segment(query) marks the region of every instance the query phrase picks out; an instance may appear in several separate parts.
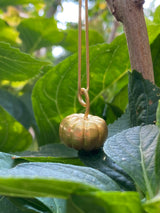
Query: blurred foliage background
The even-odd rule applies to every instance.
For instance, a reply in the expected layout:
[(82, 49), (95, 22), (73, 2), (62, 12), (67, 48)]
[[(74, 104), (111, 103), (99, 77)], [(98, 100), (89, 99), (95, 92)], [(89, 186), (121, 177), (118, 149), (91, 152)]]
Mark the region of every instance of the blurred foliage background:
[[(52, 91), (56, 90), (58, 82), (55, 82), (56, 74), (61, 69), (63, 74), (65, 70), (63, 66), (69, 70), (72, 65), (77, 63), (78, 37), (78, 0), (0, 0), (0, 42), (5, 42), (19, 49), (22, 53), (26, 53), (40, 61), (39, 63), (20, 54), (8, 46), (2, 44), (1, 49), (1, 55), (0, 90), (1, 95), (0, 100), (0, 105), (4, 108), (18, 121), (31, 132), (33, 136), (38, 129), (35, 116), (39, 127), (43, 129), (43, 122), (39, 120), (39, 116), (44, 113), (38, 110), (41, 95), (39, 99), (37, 98), (46, 85), (51, 96), (52, 96)], [(123, 26), (114, 19), (107, 6), (106, 0), (89, 0), (89, 43), (94, 52), (90, 51), (91, 65), (91, 79), (94, 79), (91, 94), (92, 99), (91, 104), (91, 112), (100, 116), (107, 120), (107, 124), (112, 123), (123, 114), (128, 103), (128, 81), (127, 72), (130, 68), (126, 42), (124, 36), (118, 38), (116, 42), (108, 46), (117, 36), (123, 34)], [(59, 93), (60, 104), (59, 108), (64, 108), (65, 113), (61, 112), (59, 118), (56, 118), (55, 112), (57, 113), (56, 108), (53, 104), (49, 105), (49, 98), (46, 103), (44, 99), (42, 103), (47, 105), (46, 111), (49, 121), (58, 126), (60, 120), (67, 114), (76, 110), (80, 111), (78, 105), (65, 108), (68, 104), (67, 99), (65, 103), (63, 94)], [(153, 0), (145, 11), (147, 23), (152, 22), (157, 1)], [(35, 90), (35, 95), (32, 96), (32, 91), (37, 81), (52, 69), (55, 73), (47, 81), (47, 77), (39, 83)], [(83, 16), (82, 49), (85, 49), (84, 14), (84, 1), (83, 3), (82, 18)], [(75, 95), (77, 78), (72, 72), (72, 81), (76, 81), (72, 86), (72, 99)], [(61, 85), (61, 91), (66, 90), (68, 83), (67, 77), (65, 82)], [(13, 59), (9, 63), (9, 57), (5, 62), (5, 54)], [(69, 58), (68, 61), (64, 61), (64, 63), (59, 65), (65, 58)], [(119, 49), (115, 56), (115, 52), (118, 43)], [(32, 102), (31, 97), (38, 101), (36, 107), (36, 101)], [(11, 73), (17, 68), (15, 76)], [(17, 72), (28, 71), (22, 75)], [(32, 103), (34, 105), (35, 111), (33, 114)], [(25, 60), (31, 64), (24, 65)], [(51, 108), (56, 109), (49, 114)], [(160, 31), (154, 32), (155, 37)], [(73, 70), (77, 70), (76, 66), (73, 66)], [(69, 102), (73, 105), (73, 99)], [(43, 83), (43, 88), (39, 85)], [(16, 63), (17, 58), (20, 62)], [(68, 57), (72, 55), (72, 59)], [(52, 82), (48, 82), (52, 78)], [(36, 133), (37, 137), (40, 134)], [(150, 31), (152, 33), (154, 29)], [(101, 46), (97, 45), (104, 44)]]
[[(10, 43), (14, 47), (18, 47), (22, 51), (29, 53), (38, 58), (49, 61), (53, 65), (55, 65), (70, 55), (77, 51), (77, 39), (78, 1), (76, 0), (29, 0), (0, 0), (0, 41), (4, 41)], [(110, 43), (115, 37), (123, 32), (123, 28), (121, 24), (116, 21), (108, 9), (107, 4), (104, 0), (89, 0), (89, 23), (90, 31), (92, 31), (90, 41), (90, 45), (105, 42)], [(21, 82), (17, 89), (17, 83), (1, 82), (1, 86), (8, 87), (8, 89), (12, 89), (16, 87), (15, 92), (18, 88), (22, 89), (27, 84), (33, 84), (33, 82)], [(145, 10), (146, 16), (152, 20), (153, 18), (153, 14), (157, 0), (152, 0), (149, 7)], [(83, 4), (83, 16), (84, 14), (84, 2)], [(83, 47), (86, 45), (83, 39)], [(47, 72), (47, 68), (41, 72)], [(84, 27), (84, 16), (83, 18), (83, 29)]]

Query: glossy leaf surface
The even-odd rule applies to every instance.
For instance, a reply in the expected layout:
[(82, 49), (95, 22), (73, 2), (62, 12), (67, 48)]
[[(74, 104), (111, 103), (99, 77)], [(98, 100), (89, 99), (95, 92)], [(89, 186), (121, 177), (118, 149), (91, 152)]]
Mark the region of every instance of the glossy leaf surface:
[(104, 152), (114, 161), (123, 168), (126, 173), (133, 179), (135, 183), (142, 192), (147, 195), (151, 198), (155, 195), (157, 184), (156, 186), (155, 163), (155, 153), (157, 142), (159, 132), (157, 127), (153, 125), (147, 125), (140, 127), (136, 127), (125, 130), (109, 138), (104, 145)]
[(0, 66), (1, 80), (18, 81), (22, 81), (35, 77), (40, 72), (40, 68), (44, 65), (48, 64), (48, 62), (42, 62), (35, 59), (30, 56), (30, 55), (20, 52), (19, 49), (11, 47), (10, 45), (6, 43), (0, 42)]
[(32, 142), (32, 137), (28, 131), (6, 111), (1, 107), (0, 108), (0, 150), (6, 152), (11, 152), (22, 151), (26, 149)]
[(13, 168), (4, 170), (1, 170), (0, 181), (1, 182), (0, 189), (0, 194), (5, 195), (19, 196), (26, 197), (43, 196), (67, 198), (72, 192), (76, 193), (86, 191), (91, 191), (89, 192), (100, 190), (98, 189), (105, 190), (111, 190), (115, 191), (119, 190), (118, 185), (108, 177), (103, 175), (104, 174), (92, 168), (85, 167), (75, 166), (67, 164), (43, 163), (24, 163), (20, 164)]
[[(127, 212), (134, 213), (143, 213), (143, 209), (142, 209), (138, 193), (134, 192), (95, 192), (97, 193), (87, 194), (82, 194), (82, 196), (74, 195), (71, 198), (72, 201), (77, 208), (77, 212), (79, 213), (83, 211), (83, 212), (90, 213), (98, 213), (96, 212), (105, 213), (107, 212), (112, 213), (117, 213), (115, 212), (122, 213), (129, 213)], [(73, 213), (75, 212), (70, 212)]]
[(129, 105), (130, 115), (131, 125), (134, 126), (149, 124), (155, 124), (156, 120), (156, 111), (160, 94), (160, 88), (159, 88), (155, 85), (153, 85), (150, 81), (143, 79), (142, 75), (139, 73), (135, 71), (133, 71), (133, 72), (129, 74)]
[(114, 162), (104, 153), (102, 149), (90, 152), (79, 151), (79, 156), (81, 160), (85, 165), (96, 169), (102, 172), (111, 178), (117, 183), (119, 184), (123, 191), (124, 190), (128, 191), (132, 191), (136, 190), (133, 182), (129, 176), (125, 173), (121, 167), (120, 167)]

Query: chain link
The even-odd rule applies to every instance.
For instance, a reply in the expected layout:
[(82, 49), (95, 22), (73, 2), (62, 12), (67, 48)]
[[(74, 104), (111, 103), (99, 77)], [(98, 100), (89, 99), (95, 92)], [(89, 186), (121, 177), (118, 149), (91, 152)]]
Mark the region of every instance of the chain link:
[[(87, 83), (86, 88), (81, 88), (81, 70), (82, 52), (82, 21), (81, 12), (82, 4), (82, 0), (79, 0), (79, 16), (78, 33), (78, 99), (80, 103), (83, 107), (86, 107), (85, 117), (86, 119), (89, 113), (89, 104), (90, 106), (89, 97), (89, 93), (88, 95), (89, 89), (89, 41), (88, 28), (89, 30), (88, 23), (88, 0), (85, 0), (85, 29), (86, 47), (86, 73)], [(82, 95), (85, 95), (86, 102), (82, 99)]]

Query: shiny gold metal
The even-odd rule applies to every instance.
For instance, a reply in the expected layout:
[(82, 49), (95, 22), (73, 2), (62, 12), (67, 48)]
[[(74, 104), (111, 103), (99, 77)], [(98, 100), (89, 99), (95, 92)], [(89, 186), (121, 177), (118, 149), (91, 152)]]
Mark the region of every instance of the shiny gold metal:
[(72, 148), (79, 150), (92, 151), (90, 150), (97, 149), (101, 147), (102, 147), (107, 137), (108, 133), (108, 129), (105, 121), (101, 118), (97, 116), (89, 115), (85, 120), (84, 118), (84, 114), (78, 113), (80, 114), (72, 114), (63, 119), (60, 125), (60, 129), (59, 130), (60, 137), (64, 144)]
[[(63, 119), (60, 125), (59, 129), (59, 133), (61, 141), (68, 146), (74, 148), (78, 150), (82, 150), (89, 151), (100, 148), (104, 143), (107, 137), (108, 133), (108, 129), (105, 121), (101, 118), (97, 116), (90, 115), (89, 112), (90, 107), (89, 94), (89, 49), (88, 26), (88, 0), (85, 0), (85, 15), (86, 37), (86, 71), (87, 83), (86, 88), (81, 88), (81, 34), (81, 30), (82, 26), (81, 19), (81, 12), (82, 0), (79, 0), (79, 24), (78, 47), (78, 98), (79, 102), (82, 106), (87, 108), (86, 109), (85, 114), (79, 113), (81, 114), (74, 114), (70, 115)], [(82, 95), (86, 96), (85, 97), (85, 101), (83, 100)]]
[[(81, 40), (82, 32), (81, 34), (82, 28), (81, 14), (82, 0), (79, 0), (79, 16), (78, 33), (78, 99), (81, 105), (85, 107), (86, 107), (86, 103), (83, 101), (82, 96), (84, 93), (82, 91), (83, 88), (81, 88), (81, 56), (82, 52), (81, 48), (82, 44), (81, 45)], [(86, 75), (87, 79), (86, 92), (89, 92), (89, 44), (88, 25), (88, 0), (85, 0), (85, 25), (86, 45)]]
[(81, 94), (84, 95), (85, 95), (86, 101), (85, 103), (80, 95), (78, 95), (78, 99), (82, 106), (86, 107), (85, 116), (84, 114), (84, 119), (87, 119), (89, 113), (89, 109), (90, 105), (88, 92), (87, 89), (83, 88), (81, 88)]

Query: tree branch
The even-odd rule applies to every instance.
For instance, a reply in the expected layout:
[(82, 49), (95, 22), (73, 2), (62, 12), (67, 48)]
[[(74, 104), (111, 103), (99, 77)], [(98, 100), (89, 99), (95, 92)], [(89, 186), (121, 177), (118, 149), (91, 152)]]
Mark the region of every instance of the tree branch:
[(117, 20), (123, 23), (123, 25), (127, 40), (129, 52), (131, 65), (132, 70), (136, 70), (142, 74), (144, 78), (149, 80), (154, 83), (154, 77), (152, 61), (151, 54), (148, 37), (146, 25), (144, 17), (143, 8), (143, 6), (144, 0), (106, 0), (111, 11)]

